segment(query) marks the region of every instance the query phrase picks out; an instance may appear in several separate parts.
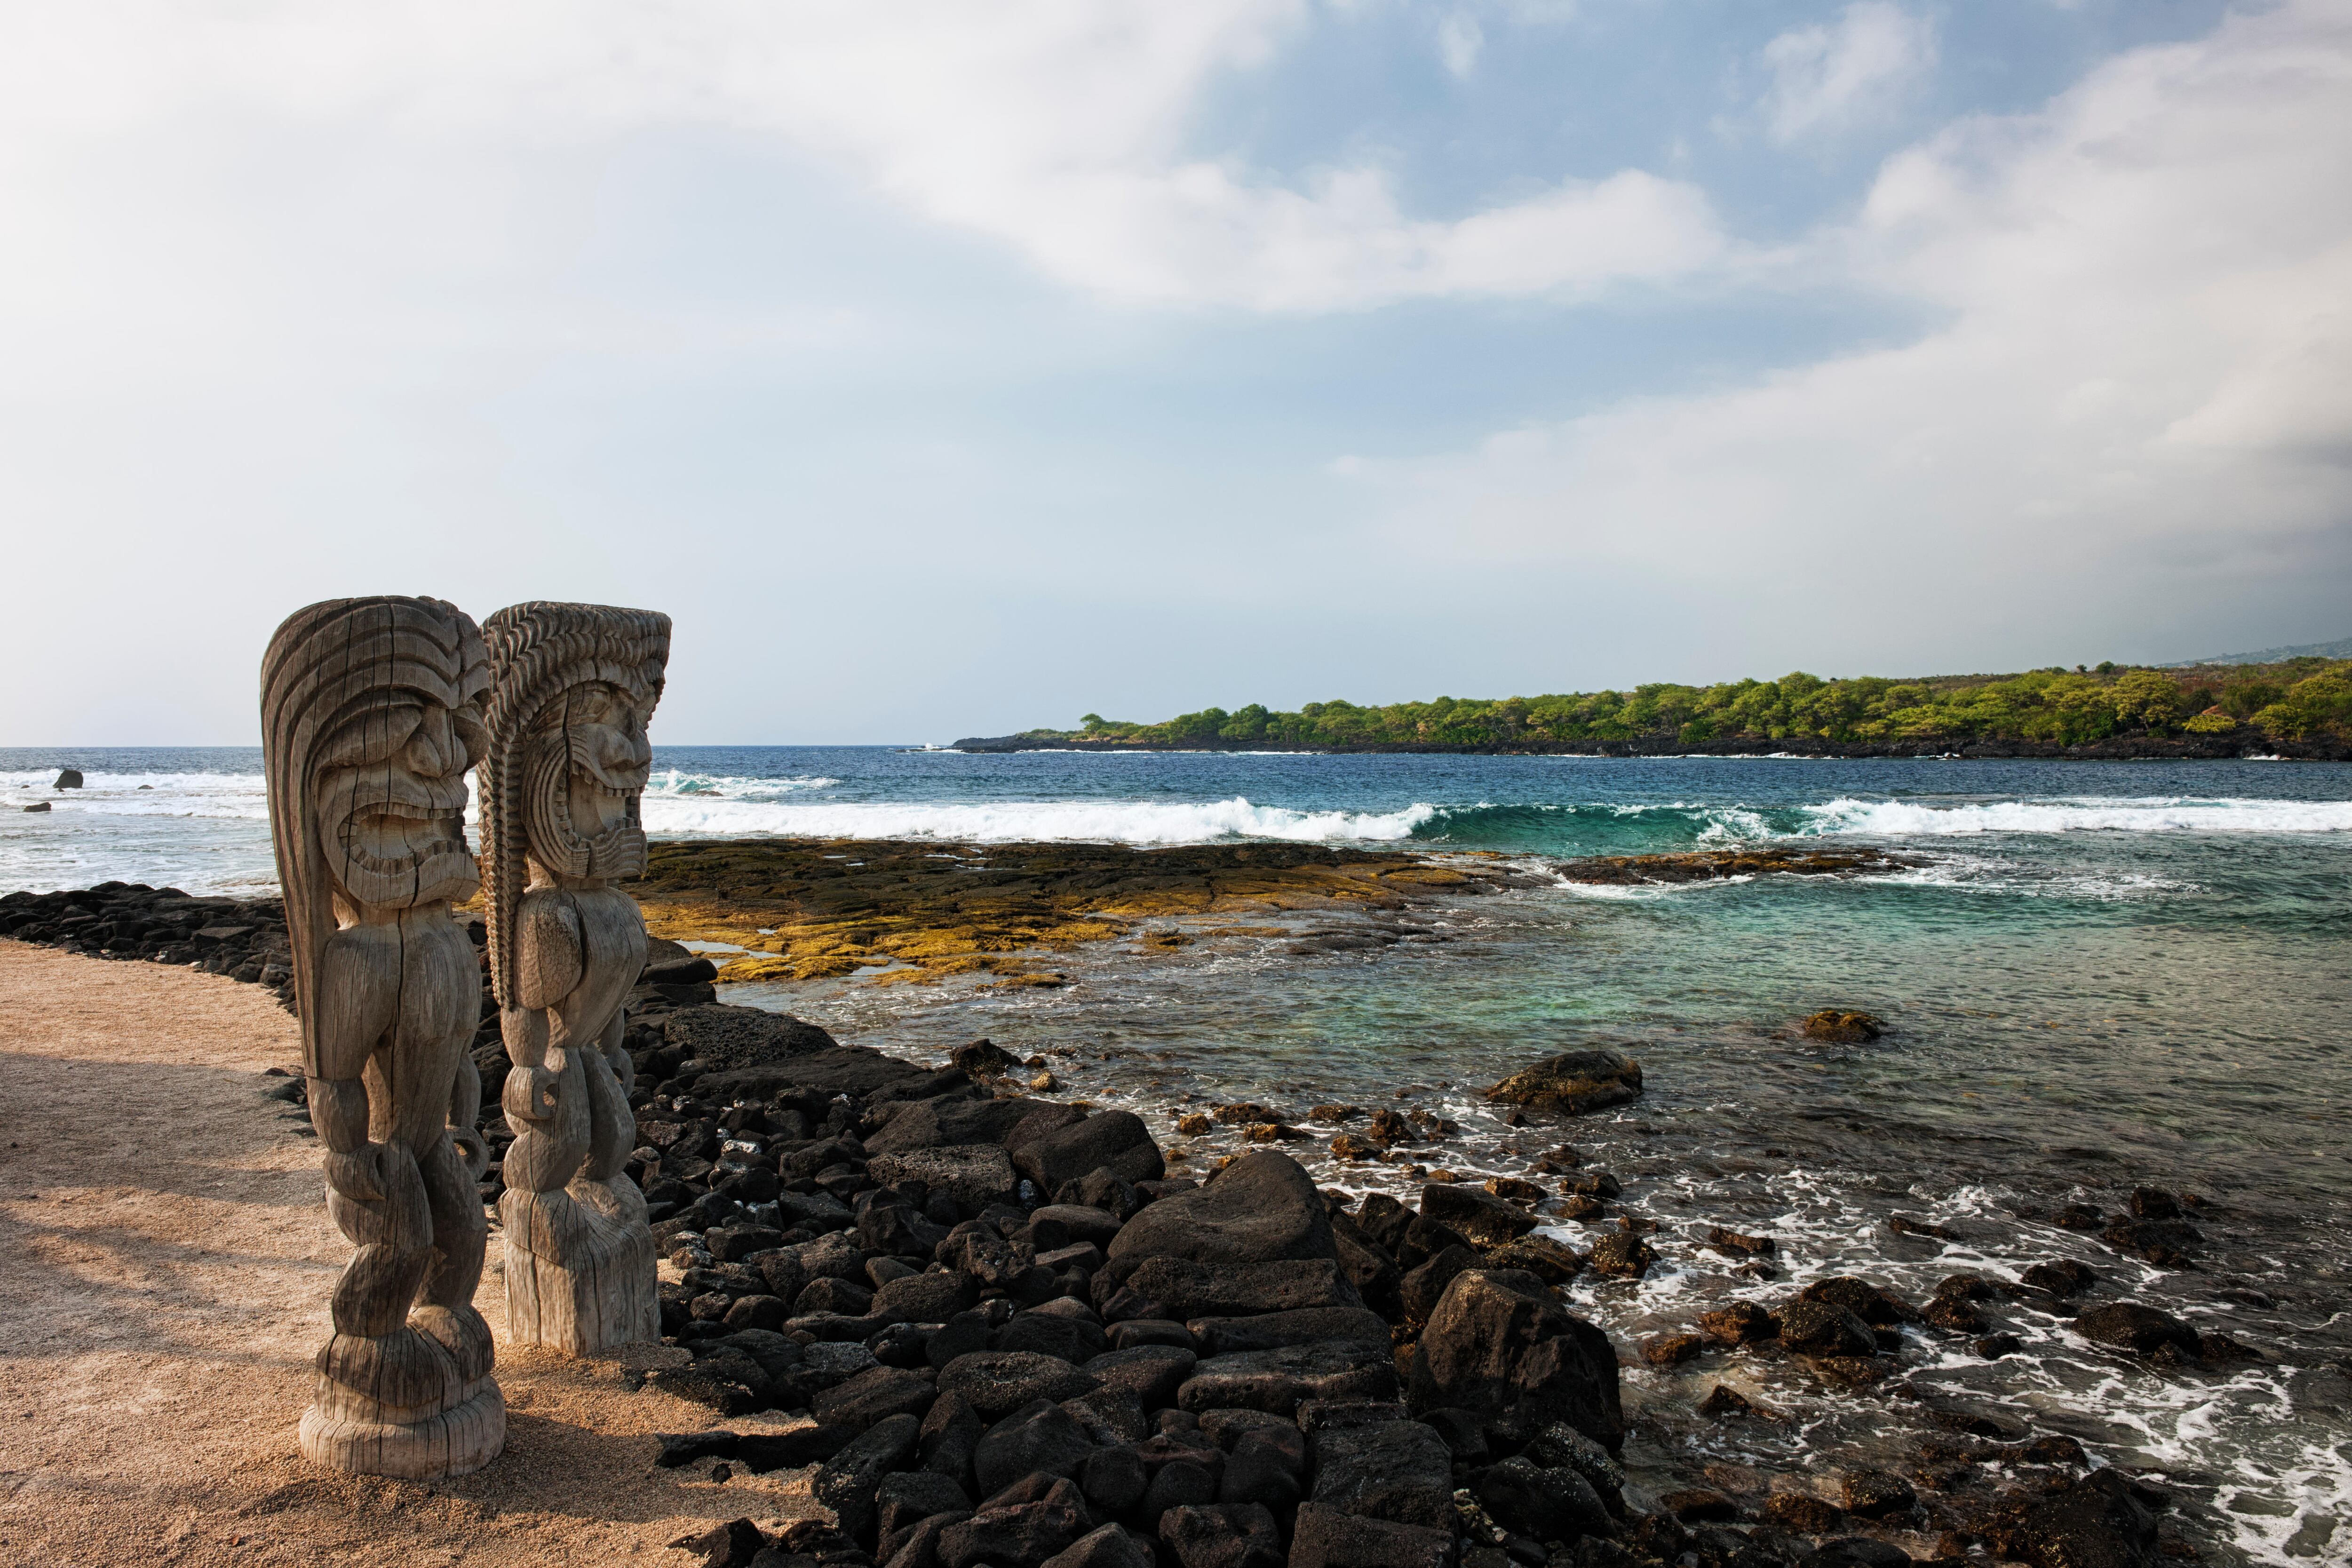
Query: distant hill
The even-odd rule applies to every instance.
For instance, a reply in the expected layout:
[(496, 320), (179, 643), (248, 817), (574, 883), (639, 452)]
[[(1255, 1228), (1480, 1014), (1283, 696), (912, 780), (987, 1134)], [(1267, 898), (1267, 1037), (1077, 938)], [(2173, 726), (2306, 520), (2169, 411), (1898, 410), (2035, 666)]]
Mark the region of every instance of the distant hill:
[(965, 752), (1073, 749), (1494, 752), (1591, 754), (1771, 754), (2182, 757), (2294, 754), (2352, 759), (2352, 663), (2273, 649), (2267, 663), (2137, 668), (2104, 661), (2095, 668), (2049, 668), (2013, 674), (1825, 679), (1805, 673), (1695, 687), (1663, 682), (1618, 690), (1360, 706), (1343, 700), (1307, 703), (1290, 712), (1254, 703), (1232, 711), (1215, 707), (1149, 724), (1084, 715), (1078, 731), (1043, 729), (956, 742)]
[(2324, 643), (2273, 647), (2257, 651), (2219, 655), (2155, 667), (2168, 668), (2188, 668), (2204, 666), (2228, 666), (2279, 663), (2294, 658), (2313, 656), (2330, 658), (2352, 658), (2352, 637)]

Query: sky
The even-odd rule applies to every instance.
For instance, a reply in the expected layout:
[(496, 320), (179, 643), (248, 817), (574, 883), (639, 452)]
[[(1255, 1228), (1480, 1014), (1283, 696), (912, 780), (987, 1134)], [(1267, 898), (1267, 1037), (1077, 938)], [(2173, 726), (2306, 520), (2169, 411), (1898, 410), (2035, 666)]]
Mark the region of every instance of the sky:
[(676, 627), (657, 744), (909, 742), (1241, 704), (1488, 696), (1784, 674), (1919, 674), (2187, 658), (2352, 634), (2352, 8), (2339, 0), (1264, 0), (816, 3), (572, 0), (0, 0), (0, 549), (15, 672), (0, 689), (0, 744), (252, 744), (259, 653), (280, 618), (317, 598), (428, 593), (485, 616), (519, 599), (575, 599), (665, 610)]

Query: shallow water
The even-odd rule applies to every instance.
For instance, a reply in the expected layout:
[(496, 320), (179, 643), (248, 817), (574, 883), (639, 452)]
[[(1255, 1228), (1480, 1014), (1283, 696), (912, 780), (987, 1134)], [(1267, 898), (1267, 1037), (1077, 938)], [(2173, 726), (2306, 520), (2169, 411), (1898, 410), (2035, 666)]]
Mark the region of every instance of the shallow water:
[[(794, 833), (1188, 842), (1236, 834), (1504, 854), (1522, 875), (1510, 891), (1381, 918), (1225, 916), (1192, 923), (1392, 937), (1343, 952), (1297, 952), (1289, 935), (1209, 935), (1170, 953), (1111, 945), (1054, 960), (1075, 984), (1056, 991), (845, 983), (731, 988), (732, 999), (792, 1008), (850, 1037), (927, 1058), (979, 1034), (1048, 1058), (1071, 1092), (1135, 1107), (1164, 1131), (1176, 1110), (1247, 1097), (1300, 1112), (1318, 1101), (1423, 1104), (1464, 1123), (1464, 1136), (1424, 1158), (1472, 1172), (1519, 1172), (1528, 1155), (1567, 1139), (1626, 1182), (1625, 1211), (1658, 1220), (1664, 1264), (1641, 1283), (1581, 1281), (1574, 1293), (1622, 1336), (1676, 1330), (1721, 1296), (1776, 1300), (1810, 1277), (1854, 1271), (1919, 1300), (1945, 1275), (2077, 1257), (2101, 1272), (2097, 1300), (2131, 1293), (2246, 1340), (2277, 1359), (2234, 1372), (2162, 1375), (2096, 1352), (2047, 1313), (1987, 1302), (2028, 1352), (1991, 1363), (1913, 1331), (1895, 1392), (1833, 1394), (1791, 1369), (1713, 1352), (1684, 1371), (1628, 1370), (1637, 1479), (1686, 1485), (1707, 1461), (1779, 1472), (1905, 1453), (1924, 1423), (1914, 1395), (1971, 1400), (2076, 1436), (2100, 1459), (2157, 1469), (2181, 1491), (2188, 1535), (2226, 1560), (2352, 1562), (2352, 1384), (2329, 1362), (2352, 1353), (2352, 1117), (2346, 1055), (2352, 961), (2352, 767), (2249, 762), (2203, 764), (924, 753), (831, 749), (661, 750), (645, 816), (657, 837)], [(245, 892), (270, 881), (257, 753), (0, 753), (0, 798), (58, 800), (47, 816), (0, 816), (0, 889), (122, 879)], [(1625, 889), (1559, 883), (1557, 858), (1797, 839), (1889, 847), (1923, 862), (1887, 875)], [(1649, 1089), (1627, 1112), (1563, 1127), (1504, 1128), (1473, 1091), (1537, 1056), (1596, 1042), (1640, 1057)], [(2200, 1269), (2158, 1271), (2047, 1218), (2070, 1200), (2115, 1212), (2141, 1183), (2207, 1198)], [(1780, 1280), (1744, 1279), (1696, 1244), (1711, 1224), (1780, 1237)], [(1869, 1009), (1892, 1027), (1864, 1047), (1809, 1042), (1793, 1023), (1826, 1005)], [(1788, 1423), (1706, 1423), (1690, 1408), (1718, 1380), (1787, 1414)], [(1956, 1245), (1895, 1237), (1885, 1225), (1896, 1213), (1955, 1227)], [(1327, 1171), (1345, 1184), (1409, 1185), (1390, 1167)], [(54, 767), (70, 762), (90, 775), (82, 795), (49, 795)], [(2250, 1285), (2277, 1303), (2265, 1310), (2217, 1294)]]

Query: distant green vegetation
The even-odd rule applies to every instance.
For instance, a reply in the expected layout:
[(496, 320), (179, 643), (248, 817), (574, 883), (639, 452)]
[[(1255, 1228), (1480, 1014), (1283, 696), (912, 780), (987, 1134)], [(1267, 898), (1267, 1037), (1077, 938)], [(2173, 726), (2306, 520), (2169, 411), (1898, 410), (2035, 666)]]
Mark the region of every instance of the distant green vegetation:
[(1800, 671), (1774, 680), (1748, 679), (1701, 687), (1654, 683), (1629, 690), (1486, 700), (1452, 699), (1367, 707), (1333, 700), (1286, 713), (1253, 704), (1233, 711), (1213, 708), (1147, 725), (1086, 715), (1079, 731), (1028, 731), (1022, 740), (1186, 746), (1555, 746), (1669, 741), (1685, 746), (1766, 742), (1929, 747), (2000, 742), (2078, 745), (2125, 736), (2221, 736), (2249, 727), (2273, 742), (2352, 741), (2352, 662), (2308, 656), (2273, 665), (2160, 669), (2101, 664), (2095, 669), (2051, 668), (2014, 675), (1824, 679)]

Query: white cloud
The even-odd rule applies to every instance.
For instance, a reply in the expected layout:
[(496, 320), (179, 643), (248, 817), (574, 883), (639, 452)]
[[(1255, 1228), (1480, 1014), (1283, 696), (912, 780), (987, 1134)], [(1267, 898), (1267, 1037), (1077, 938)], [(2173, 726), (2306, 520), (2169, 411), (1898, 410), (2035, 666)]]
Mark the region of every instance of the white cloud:
[(1466, 80), (1472, 74), (1484, 44), (1484, 34), (1475, 18), (1464, 9), (1448, 13), (1440, 24), (1437, 37), (1440, 58), (1450, 74), (1458, 79)]
[[(83, 0), (20, 13), (0, 67), (0, 127), (17, 146), (21, 177), (39, 178), (43, 151), (85, 139), (244, 121), (281, 136), (464, 142), (477, 159), (506, 148), (607, 142), (650, 127), (714, 125), (775, 138), (840, 164), (914, 214), (1010, 245), (1055, 279), (1118, 300), (1291, 311), (1357, 309), (1423, 295), (1591, 290), (1624, 279), (1674, 277), (1709, 264), (1724, 247), (1706, 200), (1694, 187), (1627, 172), (1611, 180), (1569, 183), (1453, 221), (1417, 218), (1401, 209), (1388, 172), (1375, 163), (1286, 173), (1197, 150), (1189, 141), (1202, 93), (1219, 77), (1256, 68), (1308, 24), (1305, 0), (1205, 0), (1188, 5), (1041, 0), (983, 7), (937, 0), (884, 7), (842, 0), (780, 6), (746, 0), (671, 8), (628, 1), (274, 0), (204, 10), (172, 0)], [(1480, 40), (1466, 13), (1448, 21), (1443, 45), (1449, 66), (1466, 71)], [(1513, 230), (1547, 247), (1502, 264), (1462, 258)]]
[(1969, 122), (1887, 161), (1857, 222), (1819, 238), (1803, 268), (1908, 300), (1944, 318), (1916, 342), (1852, 353), (1714, 394), (1632, 401), (1565, 424), (1501, 431), (1475, 449), (1418, 462), (1359, 464), (1350, 481), (1383, 497), (1399, 540), (1487, 562), (1571, 563), (1668, 574), (1697, 600), (1834, 609), (1819, 635), (1851, 641), (1860, 663), (1937, 633), (1965, 649), (1995, 620), (2041, 616), (2053, 641), (2186, 616), (2269, 583), (2278, 599), (2339, 593), (2352, 556), (2352, 13), (2320, 0), (2227, 20), (2212, 37), (2111, 60), (2038, 115)]
[(1782, 33), (1767, 44), (1761, 59), (1773, 79), (1762, 104), (1768, 128), (1774, 140), (1786, 142), (1805, 135), (1832, 132), (1885, 112), (1905, 90), (1935, 65), (1937, 44), (1934, 23), (1887, 0), (1855, 0), (1832, 27), (1816, 25)]

